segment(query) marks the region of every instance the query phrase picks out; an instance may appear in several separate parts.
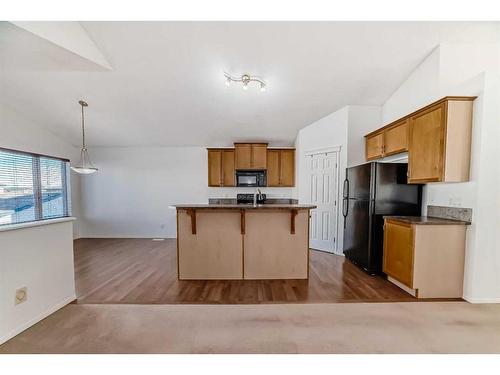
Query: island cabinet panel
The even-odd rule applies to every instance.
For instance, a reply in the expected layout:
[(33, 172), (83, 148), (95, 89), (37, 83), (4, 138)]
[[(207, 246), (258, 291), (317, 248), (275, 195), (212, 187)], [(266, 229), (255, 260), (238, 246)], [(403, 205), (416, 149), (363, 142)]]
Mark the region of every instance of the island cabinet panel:
[(217, 211), (205, 210), (196, 210), (196, 235), (192, 230), (192, 219), (187, 210), (178, 210), (177, 214), (178, 230), (177, 236), (178, 240), (178, 273), (179, 279), (191, 280), (198, 279), (202, 280), (217, 279), (243, 279), (243, 248), (240, 219), (240, 212), (236, 210), (223, 210)]
[(267, 143), (235, 143), (235, 168), (239, 170), (265, 170), (267, 167)]
[(383, 157), (406, 151), (408, 150), (408, 131), (409, 123), (408, 118), (389, 127), (384, 131)]
[(263, 214), (255, 211), (247, 210), (245, 219), (246, 227), (244, 238), (244, 279), (308, 279), (308, 240), (309, 210), (303, 210), (294, 213), (295, 234), (291, 234), (291, 211), (285, 210), (268, 211)]
[(208, 186), (228, 187), (235, 186), (235, 153), (234, 149), (208, 149)]
[(386, 274), (394, 278), (408, 287), (412, 288), (413, 284), (413, 238), (412, 229), (410, 224), (389, 221), (385, 223), (384, 230), (384, 247), (383, 270)]
[(368, 160), (372, 160), (377, 159), (383, 157), (383, 144), (384, 136), (383, 132), (381, 132), (370, 136), (366, 138), (365, 148), (366, 158)]
[(414, 183), (442, 181), (444, 174), (445, 131), (446, 133), (445, 112), (446, 103), (441, 103), (417, 114), (411, 117), (410, 125), (409, 164), (409, 181)]

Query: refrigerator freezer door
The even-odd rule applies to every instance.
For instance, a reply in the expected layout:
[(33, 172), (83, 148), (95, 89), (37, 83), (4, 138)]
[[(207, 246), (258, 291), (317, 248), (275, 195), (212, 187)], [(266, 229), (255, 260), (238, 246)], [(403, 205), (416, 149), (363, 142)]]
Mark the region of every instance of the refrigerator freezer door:
[(375, 206), (374, 213), (380, 215), (389, 215), (393, 214), (402, 215), (420, 215), (421, 195), (421, 185), (407, 184), (407, 164), (403, 163), (376, 163), (376, 174), (374, 194), (375, 202)]
[(347, 168), (346, 175), (348, 182), (348, 190), (349, 198), (356, 199), (370, 199), (370, 184), (372, 176), (372, 163), (366, 163), (355, 167)]
[(369, 260), (370, 213), (369, 215), (370, 201), (368, 200), (359, 200), (349, 199), (347, 202), (347, 209), (348, 213), (345, 222), (346, 222), (344, 232), (344, 254), (349, 260), (363, 268), (367, 269)]

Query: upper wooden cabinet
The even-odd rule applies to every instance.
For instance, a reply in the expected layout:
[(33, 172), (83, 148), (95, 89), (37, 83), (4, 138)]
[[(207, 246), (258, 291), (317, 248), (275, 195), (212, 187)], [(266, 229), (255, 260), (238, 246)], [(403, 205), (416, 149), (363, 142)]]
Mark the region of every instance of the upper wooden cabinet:
[(232, 149), (208, 149), (208, 186), (215, 186), (219, 187), (226, 186), (235, 186), (235, 151)]
[(412, 115), (409, 120), (409, 158), (408, 183), (439, 182), (463, 182), (469, 180), (470, 153), (472, 124), (472, 98), (461, 99), (449, 99), (426, 108)]
[(267, 165), (267, 143), (235, 143), (235, 168), (238, 170), (262, 170), (266, 169)]
[(295, 149), (267, 149), (267, 185), (270, 187), (293, 187), (295, 184)]
[(396, 123), (387, 128), (384, 132), (384, 147), (383, 145), (384, 156), (388, 156), (394, 154), (406, 151), (408, 150), (408, 131), (409, 125), (408, 118), (404, 120)]
[(373, 160), (402, 152), (408, 151), (408, 183), (445, 182), (459, 182), (468, 181), (469, 173), (473, 99), (477, 97), (446, 97), (442, 99), (408, 115), (365, 136), (365, 151), (367, 160)]
[(366, 147), (365, 151), (367, 160), (372, 160), (377, 159), (383, 157), (383, 132), (378, 132), (380, 133), (372, 134), (366, 137)]
[(366, 160), (373, 160), (401, 152), (407, 151), (408, 147), (408, 120), (404, 119), (381, 129), (371, 133), (366, 136)]

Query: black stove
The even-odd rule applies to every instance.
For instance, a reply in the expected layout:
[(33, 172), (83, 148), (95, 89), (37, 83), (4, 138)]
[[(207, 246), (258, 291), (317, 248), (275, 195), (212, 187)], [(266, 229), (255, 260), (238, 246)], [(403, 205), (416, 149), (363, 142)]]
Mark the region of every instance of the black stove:
[[(240, 204), (253, 204), (254, 198), (254, 194), (237, 194), (237, 203)], [(260, 204), (264, 204), (266, 200), (266, 194), (257, 194), (257, 203)]]

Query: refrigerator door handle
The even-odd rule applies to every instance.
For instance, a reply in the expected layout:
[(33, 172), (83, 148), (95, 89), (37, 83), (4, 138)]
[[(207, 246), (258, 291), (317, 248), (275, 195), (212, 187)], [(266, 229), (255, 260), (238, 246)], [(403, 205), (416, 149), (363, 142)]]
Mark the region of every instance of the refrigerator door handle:
[(343, 199), (342, 212), (342, 213), (345, 219), (346, 216), (347, 218), (348, 210), (348, 200), (349, 199), (345, 198)]
[(349, 196), (349, 180), (347, 178), (344, 180), (343, 187), (343, 196), (344, 198), (348, 198)]

